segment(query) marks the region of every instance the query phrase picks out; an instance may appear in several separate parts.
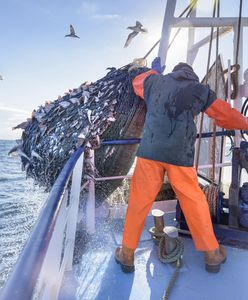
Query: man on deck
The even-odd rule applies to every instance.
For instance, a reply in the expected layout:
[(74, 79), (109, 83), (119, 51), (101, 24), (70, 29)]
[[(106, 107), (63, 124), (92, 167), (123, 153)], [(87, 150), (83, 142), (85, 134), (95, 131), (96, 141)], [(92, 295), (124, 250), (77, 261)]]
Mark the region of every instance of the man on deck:
[(195, 116), (203, 112), (215, 120), (217, 125), (226, 129), (239, 129), (248, 130), (248, 120), (226, 102), (217, 98), (215, 93), (206, 85), (199, 83), (199, 79), (191, 67), (185, 63), (178, 63), (170, 74), (162, 75), (164, 69), (160, 63), (160, 59), (156, 58), (152, 64), (152, 69), (135, 77), (133, 81), (133, 86), (135, 94), (145, 101), (147, 109), (143, 135), (137, 154), (137, 161), (131, 183), (130, 193), (123, 234), (122, 247), (117, 247), (115, 255), (116, 261), (120, 264), (124, 272), (134, 272), (134, 252), (138, 244), (146, 218), (157, 195), (160, 190), (166, 172), (171, 185), (176, 194), (190, 230), (196, 249), (204, 252), (206, 270), (215, 273), (219, 271), (221, 264), (225, 262), (226, 256), (224, 248), (218, 243), (214, 234), (209, 210), (206, 198), (198, 183), (197, 173), (193, 165), (194, 161), (194, 147), (196, 139), (196, 127), (194, 121)]

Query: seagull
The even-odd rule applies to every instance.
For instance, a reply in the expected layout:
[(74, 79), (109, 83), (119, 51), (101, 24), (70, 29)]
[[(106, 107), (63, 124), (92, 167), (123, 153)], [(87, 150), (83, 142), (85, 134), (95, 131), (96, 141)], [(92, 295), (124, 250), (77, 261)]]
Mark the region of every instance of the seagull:
[(146, 33), (148, 32), (147, 29), (143, 28), (142, 29), (143, 25), (138, 21), (136, 21), (136, 25), (134, 26), (130, 26), (126, 28), (134, 31), (132, 32), (128, 35), (128, 37), (124, 46), (124, 48), (128, 47), (131, 41), (137, 34), (141, 32), (142, 33)]
[(65, 35), (65, 37), (68, 37), (81, 38), (75, 34), (75, 31), (73, 26), (71, 24), (70, 27), (70, 34)]

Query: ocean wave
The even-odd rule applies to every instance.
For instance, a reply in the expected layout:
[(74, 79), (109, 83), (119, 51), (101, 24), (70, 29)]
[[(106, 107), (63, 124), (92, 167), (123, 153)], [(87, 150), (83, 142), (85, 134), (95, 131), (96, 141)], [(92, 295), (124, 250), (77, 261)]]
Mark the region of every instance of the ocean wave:
[(47, 197), (47, 194), (36, 186), (31, 179), (26, 180), (25, 174), (21, 170), (20, 158), (14, 157), (9, 157), (7, 154), (10, 149), (14, 146), (15, 141), (0, 141), (0, 222), (0, 289), (2, 288), (26, 241), (32, 229), (44, 201)]
[(19, 177), (0, 177), (0, 182), (7, 182), (16, 181), (14, 182), (18, 181), (22, 181), (26, 178), (22, 176)]

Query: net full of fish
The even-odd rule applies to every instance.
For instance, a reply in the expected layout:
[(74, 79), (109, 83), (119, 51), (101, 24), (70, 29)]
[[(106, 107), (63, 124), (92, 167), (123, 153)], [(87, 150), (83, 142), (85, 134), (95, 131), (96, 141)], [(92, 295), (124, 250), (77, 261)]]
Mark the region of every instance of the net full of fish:
[[(145, 115), (145, 104), (133, 93), (132, 81), (135, 76), (147, 70), (146, 68), (132, 68), (128, 65), (118, 69), (112, 69), (105, 77), (93, 83), (85, 83), (54, 101), (41, 106), (33, 113), (31, 119), (15, 127), (23, 129), (21, 142), (10, 152), (17, 151), (21, 157), (22, 166), (28, 176), (34, 178), (35, 182), (50, 189), (71, 154), (76, 150), (80, 143), (85, 143), (88, 149), (95, 148), (95, 168), (88, 162), (89, 150), (85, 152), (84, 175), (88, 174), (96, 176), (110, 176), (125, 175), (129, 170), (133, 162), (137, 145), (99, 147), (101, 140), (119, 139), (140, 137), (143, 127)], [(98, 183), (96, 187), (98, 195), (107, 196), (121, 184), (121, 179), (108, 182)]]

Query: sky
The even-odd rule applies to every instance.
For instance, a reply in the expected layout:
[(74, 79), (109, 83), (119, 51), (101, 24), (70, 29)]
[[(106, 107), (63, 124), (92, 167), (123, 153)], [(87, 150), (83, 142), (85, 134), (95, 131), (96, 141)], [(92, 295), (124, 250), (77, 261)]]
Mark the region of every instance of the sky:
[[(56, 99), (72, 88), (76, 88), (85, 81), (95, 81), (105, 76), (107, 67), (120, 67), (132, 62), (134, 58), (143, 57), (160, 37), (166, 4), (167, 0), (144, 0), (138, 1), (128, 0), (122, 1), (116, 0), (0, 0), (0, 74), (5, 79), (0, 81), (0, 139), (18, 139), (21, 135), (21, 130), (12, 130), (13, 127), (30, 117), (32, 110), (48, 101)], [(186, 60), (187, 32), (184, 28), (167, 54), (166, 71), (169, 72), (176, 63)], [(135, 37), (128, 48), (123, 47), (126, 39), (130, 31), (126, 28), (135, 24), (137, 19), (148, 29), (148, 33)], [(238, 0), (221, 0), (221, 16), (238, 16)], [(206, 69), (207, 53), (207, 46), (201, 49), (193, 66), (200, 77), (203, 77)], [(232, 32), (220, 39), (220, 50), (226, 63), (228, 58), (232, 58)], [(212, 16), (212, 1), (199, 0), (198, 16)], [(178, 0), (175, 16), (179, 15), (188, 4), (188, 0)], [(76, 33), (81, 39), (65, 38), (64, 35), (68, 33), (70, 23), (74, 26)], [(196, 41), (208, 35), (211, 29), (197, 29), (196, 34)], [(158, 53), (158, 47), (148, 56), (148, 67)], [(248, 0), (244, 0), (243, 8), (244, 16), (247, 16), (248, 8)], [(245, 29), (244, 45), (248, 43), (247, 37), (248, 33)], [(244, 68), (248, 67), (247, 58), (244, 62)]]

